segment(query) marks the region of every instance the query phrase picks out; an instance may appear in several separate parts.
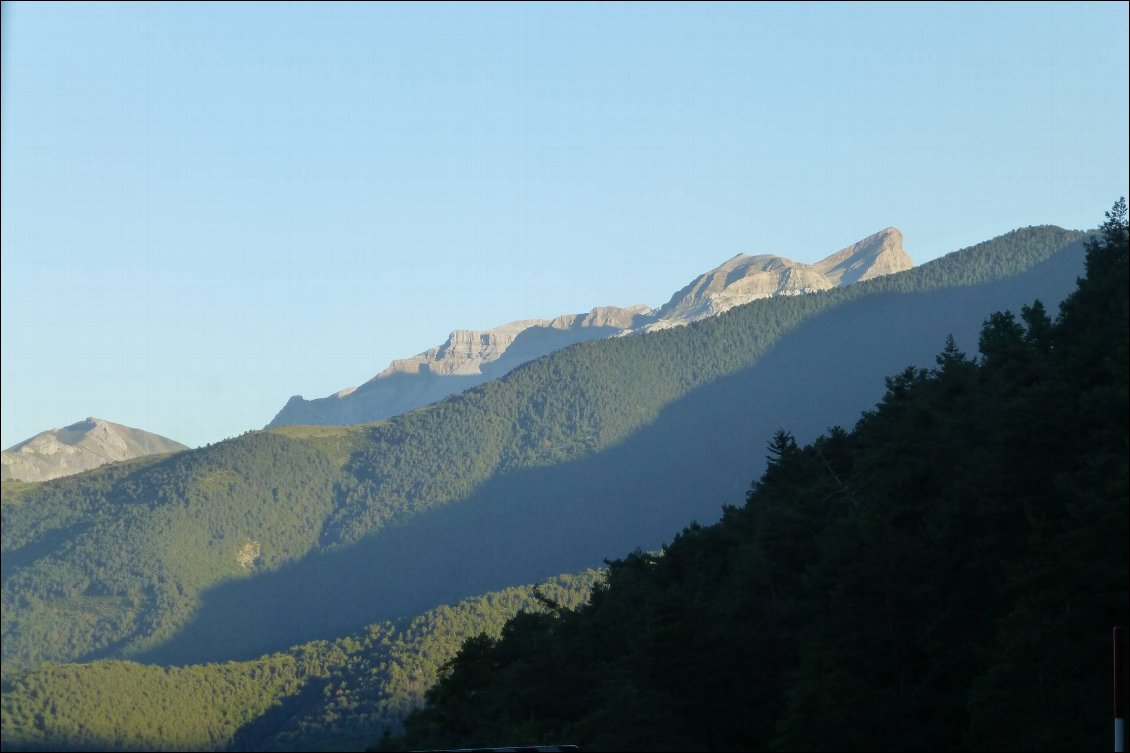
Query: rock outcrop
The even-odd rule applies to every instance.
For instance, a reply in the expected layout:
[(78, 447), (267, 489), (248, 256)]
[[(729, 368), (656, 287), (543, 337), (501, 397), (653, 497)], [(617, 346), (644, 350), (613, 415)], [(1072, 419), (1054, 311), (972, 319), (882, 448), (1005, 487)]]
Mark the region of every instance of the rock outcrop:
[(300, 396), (292, 397), (267, 428), (293, 424), (349, 424), (370, 422), (397, 415), (501, 376), (521, 364), (576, 343), (612, 336), (641, 326), (648, 321), (649, 306), (640, 305), (626, 308), (608, 306), (595, 308), (587, 313), (563, 315), (552, 319), (519, 320), (488, 330), (456, 330), (441, 344), (411, 358), (397, 359), (372, 379), (358, 387), (345, 389), (329, 397), (307, 401)]
[(903, 249), (903, 235), (897, 228), (888, 227), (816, 263), (812, 266), (837, 286), (847, 285), (877, 277), (902, 271), (912, 267), (913, 263), (909, 256)]
[(902, 233), (894, 227), (876, 233), (813, 264), (805, 264), (780, 256), (739, 254), (693, 281), (675, 294), (669, 302), (654, 312), (654, 320), (643, 327), (648, 331), (683, 325), (689, 322), (716, 315), (758, 299), (775, 296), (804, 294), (850, 284), (883, 275), (910, 269), (913, 263), (902, 247)]
[(685, 325), (761, 298), (811, 293), (909, 269), (914, 264), (902, 248), (902, 232), (891, 226), (810, 265), (779, 256), (739, 254), (701, 276), (676, 293), (667, 304), (654, 310), (642, 305), (625, 308), (610, 306), (596, 308), (585, 314), (564, 315), (551, 319), (520, 320), (488, 330), (455, 330), (444, 343), (410, 358), (398, 359), (365, 384), (342, 390), (332, 396), (308, 401), (294, 395), (267, 427), (295, 424), (348, 424), (370, 422), (397, 415), (498, 377), (521, 364), (564, 347), (587, 340)]
[(162, 436), (89, 416), (89, 418), (63, 428), (42, 432), (4, 451), (0, 457), (0, 477), (5, 480), (44, 481), (89, 470), (105, 464), (147, 455), (174, 452), (189, 449), (184, 445)]
[(236, 562), (243, 570), (251, 569), (261, 557), (261, 543), (255, 540), (248, 540), (241, 545), (236, 554)]
[[(558, 336), (542, 337), (544, 330), (598, 333), (610, 329), (618, 331), (633, 328), (650, 310), (648, 306), (640, 305), (626, 308), (608, 306), (595, 308), (586, 314), (563, 315), (550, 320), (541, 319), (516, 321), (488, 330), (457, 330), (452, 332), (444, 343), (411, 358), (394, 360), (376, 379), (386, 378), (395, 374), (474, 375), (483, 373), (484, 366), (501, 358), (517, 343), (529, 352), (544, 350), (539, 341), (551, 339)], [(583, 336), (576, 340), (593, 338)]]

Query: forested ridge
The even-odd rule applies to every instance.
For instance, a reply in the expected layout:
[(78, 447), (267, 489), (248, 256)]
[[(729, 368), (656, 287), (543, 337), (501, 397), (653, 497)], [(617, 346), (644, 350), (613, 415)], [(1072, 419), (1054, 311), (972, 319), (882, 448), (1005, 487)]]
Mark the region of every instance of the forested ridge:
[(3, 647), (5, 672), (39, 661), (136, 656), (163, 644), (194, 616), (207, 589), (273, 572), (313, 554), (347, 548), (387, 526), (465, 498), (488, 480), (589, 457), (623, 441), (679, 397), (755, 362), (787, 333), (824, 311), (874, 296), (974, 285), (1031, 269), (1082, 235), (1051, 227), (1025, 228), (900, 274), (812, 295), (762, 300), (686, 328), (580, 344), (520, 367), (503, 378), (402, 416), (366, 427), (293, 427), (252, 433), (208, 447), (164, 458), (117, 465), (41, 485), (3, 485)]
[(9, 675), (4, 681), (0, 721), (3, 750), (307, 750), (312, 747), (359, 748), (388, 728), (398, 729), (401, 718), (418, 705), (443, 664), (453, 656), (465, 639), (484, 632), (496, 636), (506, 620), (522, 610), (540, 610), (545, 599), (573, 607), (585, 602), (592, 585), (603, 576), (597, 571), (561, 576), (535, 586), (514, 587), (432, 610), (416, 617), (374, 624), (352, 635), (305, 644), (251, 661), (166, 667), (109, 659), (83, 664), (43, 664), (35, 669)]
[(910, 368), (888, 379), (885, 397), (849, 432), (837, 427), (805, 447), (782, 429), (770, 441), (768, 467), (740, 507), (728, 507), (718, 525), (687, 527), (661, 554), (634, 553), (614, 563), (586, 606), (519, 615), (507, 623), (500, 636), (469, 639), (428, 696), (428, 706), (408, 719), (406, 739), (384, 742), (387, 749), (569, 742), (594, 750), (1099, 750), (1110, 745), (1110, 630), (1128, 619), (1128, 346), (1130, 342), (1126, 206), (1122, 199), (1087, 249), (1086, 274), (1053, 319), (1038, 300), (1019, 311), (993, 313), (982, 330), (979, 357), (969, 358), (950, 341), (931, 370)]

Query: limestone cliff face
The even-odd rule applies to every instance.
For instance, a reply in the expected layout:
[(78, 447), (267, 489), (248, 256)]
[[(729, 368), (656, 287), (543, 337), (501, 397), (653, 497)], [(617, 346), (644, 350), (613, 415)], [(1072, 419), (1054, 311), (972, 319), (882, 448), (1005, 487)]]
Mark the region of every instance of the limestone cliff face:
[(441, 344), (411, 358), (395, 360), (375, 377), (358, 387), (343, 390), (330, 397), (307, 401), (300, 396), (293, 397), (267, 427), (295, 424), (346, 424), (370, 422), (397, 415), (501, 376), (521, 364), (576, 343), (612, 336), (638, 327), (648, 321), (649, 306), (639, 305), (625, 308), (610, 306), (595, 308), (587, 313), (562, 315), (551, 319), (520, 320), (487, 330), (456, 330)]
[(816, 263), (812, 266), (837, 286), (847, 285), (873, 278), (910, 269), (914, 264), (903, 248), (903, 235), (897, 228), (888, 227)]
[(648, 331), (676, 326), (718, 314), (756, 299), (782, 295), (797, 295), (826, 289), (835, 286), (813, 268), (780, 256), (739, 254), (713, 270), (701, 276), (674, 295), (670, 301), (655, 312), (655, 320), (644, 327)]
[(326, 398), (307, 401), (299, 396), (292, 397), (269, 425), (363, 423), (394, 416), (500, 376), (523, 363), (575, 343), (593, 339), (678, 326), (718, 314), (760, 298), (811, 293), (909, 269), (914, 264), (902, 248), (902, 233), (889, 227), (810, 265), (779, 256), (738, 254), (677, 292), (666, 305), (653, 310), (646, 306), (596, 308), (585, 314), (562, 315), (553, 319), (520, 320), (488, 330), (456, 330), (441, 344), (411, 358), (399, 359), (360, 387), (348, 388)]
[(474, 375), (483, 373), (483, 366), (499, 359), (522, 338), (526, 350), (539, 350), (535, 340), (560, 339), (552, 333), (547, 336), (538, 330), (575, 331), (580, 330), (629, 329), (650, 311), (649, 307), (641, 305), (627, 308), (607, 306), (595, 308), (586, 314), (562, 315), (550, 320), (540, 319), (515, 321), (490, 330), (457, 330), (452, 332), (444, 343), (411, 358), (394, 360), (390, 366), (376, 376), (377, 380), (396, 374)]
[(2, 452), (0, 471), (4, 480), (44, 481), (89, 470), (105, 464), (147, 455), (180, 451), (188, 448), (184, 445), (159, 435), (96, 418), (89, 418), (63, 428), (43, 432)]
[(887, 228), (837, 252), (814, 264), (804, 264), (781, 256), (740, 254), (700, 277), (674, 295), (670, 301), (655, 312), (654, 321), (644, 326), (648, 331), (683, 325), (689, 322), (715, 315), (757, 299), (782, 295), (796, 295), (823, 290), (909, 269), (914, 264), (902, 248), (902, 233), (895, 228)]

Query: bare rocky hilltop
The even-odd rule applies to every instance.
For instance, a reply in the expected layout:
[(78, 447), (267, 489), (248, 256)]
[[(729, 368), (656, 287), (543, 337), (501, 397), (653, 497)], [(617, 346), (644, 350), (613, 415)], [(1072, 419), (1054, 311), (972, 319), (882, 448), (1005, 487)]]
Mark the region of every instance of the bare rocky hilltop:
[(45, 481), (89, 470), (105, 464), (147, 455), (174, 452), (188, 449), (185, 445), (162, 436), (89, 416), (84, 420), (62, 428), (42, 432), (4, 451), (0, 457), (0, 477), (4, 480)]
[(903, 236), (897, 228), (889, 227), (812, 264), (804, 264), (778, 255), (756, 255), (738, 254), (713, 270), (702, 275), (674, 295), (667, 304), (651, 312), (652, 321), (643, 328), (648, 331), (676, 326), (722, 313), (734, 307), (765, 297), (806, 294), (841, 286), (912, 268), (913, 262), (902, 248)]
[(914, 264), (902, 247), (903, 235), (897, 228), (889, 227), (836, 252), (814, 264), (800, 263), (782, 256), (739, 254), (680, 289), (664, 306), (598, 307), (587, 313), (562, 315), (551, 320), (537, 319), (516, 321), (488, 330), (456, 330), (441, 344), (410, 358), (399, 359), (360, 387), (349, 387), (323, 399), (307, 400), (294, 395), (267, 427), (295, 424), (356, 424), (388, 418), (504, 375), (516, 366), (572, 344), (600, 338), (670, 328), (715, 315), (760, 298), (811, 293), (910, 269)]

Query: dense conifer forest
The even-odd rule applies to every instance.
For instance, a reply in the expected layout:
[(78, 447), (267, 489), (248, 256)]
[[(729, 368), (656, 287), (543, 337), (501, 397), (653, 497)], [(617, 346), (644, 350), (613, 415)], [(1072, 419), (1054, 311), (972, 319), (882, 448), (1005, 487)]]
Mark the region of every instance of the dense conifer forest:
[(560, 576), (536, 586), (515, 587), (431, 610), (419, 616), (374, 624), (357, 633), (331, 640), (315, 641), (249, 661), (166, 667), (119, 660), (104, 660), (81, 664), (50, 664), (4, 678), (0, 723), (4, 750), (307, 750), (322, 747), (359, 749), (387, 729), (397, 729), (403, 716), (422, 702), (424, 692), (434, 683), (439, 670), (468, 638), (480, 634), (497, 635), (506, 620), (522, 610), (537, 611), (547, 602), (575, 607), (583, 603), (602, 573), (591, 571), (573, 576)]
[(1087, 248), (1086, 273), (1054, 319), (1038, 300), (1016, 312), (995, 312), (984, 325), (977, 358), (948, 343), (931, 370), (910, 368), (889, 378), (885, 397), (849, 432), (837, 427), (804, 447), (783, 429), (768, 444), (768, 468), (740, 506), (728, 508), (718, 525), (687, 527), (661, 554), (635, 552), (611, 564), (606, 582), (595, 589), (588, 605), (517, 615), (495, 636), (469, 639), (427, 696), (428, 706), (408, 719), (406, 739), (384, 741), (387, 749), (566, 742), (594, 750), (1100, 750), (1110, 745), (1110, 628), (1128, 623), (1128, 328), (1127, 207), (1122, 199)]

